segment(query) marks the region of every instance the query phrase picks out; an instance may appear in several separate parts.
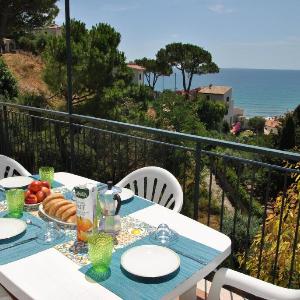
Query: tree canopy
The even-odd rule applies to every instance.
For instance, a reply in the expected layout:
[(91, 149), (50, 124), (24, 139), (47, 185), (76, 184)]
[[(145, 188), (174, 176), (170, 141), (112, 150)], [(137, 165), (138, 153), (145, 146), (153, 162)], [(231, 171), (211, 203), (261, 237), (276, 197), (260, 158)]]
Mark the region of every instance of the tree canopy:
[[(85, 24), (79, 21), (71, 20), (72, 72), (73, 96), (73, 103), (77, 104), (92, 98), (100, 99), (104, 89), (114, 84), (119, 80), (129, 83), (132, 78), (132, 73), (126, 66), (124, 53), (118, 50), (120, 39), (120, 34), (110, 25), (101, 23), (94, 26), (89, 30), (86, 28)], [(66, 97), (67, 93), (66, 64), (66, 44), (64, 34), (61, 36), (53, 37), (48, 40), (43, 56), (45, 64), (44, 79), (53, 93)], [(66, 30), (63, 26), (63, 32)]]
[(146, 69), (144, 74), (147, 82), (148, 86), (154, 89), (157, 81), (160, 76), (170, 76), (172, 73), (172, 68), (168, 63), (168, 62), (164, 60), (150, 59), (149, 59), (145, 57), (144, 58), (135, 60), (135, 63), (142, 66)]
[(255, 116), (255, 117), (250, 118), (248, 122), (249, 127), (258, 134), (263, 134), (264, 132), (265, 120), (264, 118), (259, 116)]
[(227, 107), (223, 102), (219, 101), (215, 101), (207, 100), (206, 98), (202, 97), (198, 97), (196, 101), (197, 101), (197, 114), (200, 120), (206, 125), (206, 129), (211, 130), (218, 130), (221, 126), (221, 122), (226, 114), (227, 114)]
[(291, 149), (295, 146), (295, 123), (292, 114), (287, 114), (284, 121), (282, 129), (279, 136), (279, 148), (284, 150)]
[(43, 26), (52, 22), (58, 14), (59, 10), (56, 4), (57, 0), (0, 0), (0, 41), (2, 41), (2, 38), (7, 36), (9, 37), (14, 35), (19, 32), (26, 32), (30, 31), (35, 28)]
[(194, 75), (201, 75), (211, 73), (218, 73), (219, 69), (217, 65), (212, 61), (212, 57), (210, 53), (202, 48), (196, 45), (179, 43), (168, 44), (165, 48), (160, 49), (157, 54), (157, 61), (167, 61), (171, 67), (176, 67), (182, 74), (183, 82), (183, 86), (185, 93), (190, 91), (193, 78)]

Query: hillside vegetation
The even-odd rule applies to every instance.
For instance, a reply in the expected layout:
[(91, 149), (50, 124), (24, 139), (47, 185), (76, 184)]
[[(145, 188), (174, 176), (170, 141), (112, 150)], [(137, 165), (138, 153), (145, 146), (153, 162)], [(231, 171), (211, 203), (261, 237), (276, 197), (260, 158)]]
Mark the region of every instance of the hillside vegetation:
[(44, 66), (40, 58), (37, 56), (25, 53), (7, 53), (3, 54), (3, 58), (8, 67), (18, 82), (18, 86), (20, 94), (28, 93), (43, 94), (49, 97), (50, 93), (46, 84), (42, 78), (42, 73)]

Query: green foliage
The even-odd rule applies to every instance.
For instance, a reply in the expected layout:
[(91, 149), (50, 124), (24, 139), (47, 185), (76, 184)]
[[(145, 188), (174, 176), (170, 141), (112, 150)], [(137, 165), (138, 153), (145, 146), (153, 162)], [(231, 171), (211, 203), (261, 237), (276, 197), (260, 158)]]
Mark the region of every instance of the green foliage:
[(160, 76), (170, 76), (173, 72), (171, 67), (168, 63), (168, 62), (164, 60), (152, 59), (147, 59), (145, 56), (144, 58), (135, 60), (135, 63), (142, 66), (146, 69), (144, 74), (147, 82), (148, 86), (154, 89), (157, 81)]
[(293, 113), (293, 115), (294, 121), (296, 126), (300, 126), (300, 105), (298, 105), (295, 109)]
[(226, 134), (228, 134), (230, 131), (230, 125), (229, 124), (225, 119), (222, 124), (222, 132)]
[[(289, 282), (291, 263), (293, 254), (293, 250), (295, 238), (297, 239), (297, 244), (295, 248), (295, 258), (292, 275), (291, 286), (299, 287), (300, 261), (300, 230), (296, 237), (296, 227), (299, 210), (299, 203), (300, 199), (299, 194), (300, 189), (299, 174), (295, 174), (293, 177), (294, 182), (289, 186), (285, 197), (283, 192), (280, 192), (275, 199), (274, 208), (274, 212), (269, 214), (265, 222), (264, 235), (264, 242), (262, 246), (262, 228), (257, 231), (250, 248), (247, 261), (245, 263), (245, 253), (241, 253), (239, 258), (240, 264), (246, 263), (246, 267), (251, 276), (256, 276), (259, 267), (261, 269), (260, 278), (271, 283), (273, 279), (277, 240), (279, 240), (278, 254), (276, 272), (276, 279), (275, 283), (281, 286), (287, 287)], [(262, 248), (262, 259), (259, 266), (259, 260), (261, 245)], [(300, 166), (298, 162), (295, 166), (288, 166), (299, 169)]]
[(282, 129), (280, 133), (279, 148), (282, 149), (290, 149), (294, 147), (295, 145), (295, 125), (293, 117), (291, 114), (287, 114), (285, 118), (284, 123)]
[(45, 96), (41, 94), (39, 95), (32, 93), (25, 93), (21, 95), (20, 95), (17, 100), (18, 104), (35, 107), (42, 108), (46, 108), (47, 106), (47, 101)]
[(205, 134), (205, 127), (201, 122), (198, 117), (197, 112), (198, 107), (196, 101), (188, 101), (182, 96), (170, 91), (166, 91), (160, 94), (158, 99), (154, 102), (153, 107), (155, 109), (157, 116), (156, 121), (156, 125), (158, 128), (162, 128), (179, 132), (183, 132), (200, 135)]
[(2, 58), (0, 58), (0, 99), (5, 101), (8, 100), (13, 100), (13, 98), (17, 97), (18, 93), (17, 81), (16, 80), (13, 76), (4, 62)]
[(19, 38), (18, 41), (19, 48), (25, 51), (26, 51), (30, 52), (35, 53), (35, 44), (33, 38), (29, 36), (24, 35)]
[(258, 134), (262, 134), (264, 133), (265, 119), (262, 117), (256, 116), (249, 119), (248, 124), (251, 130), (252, 130)]
[(171, 67), (176, 67), (182, 73), (183, 83), (183, 87), (186, 92), (190, 91), (192, 80), (194, 75), (201, 75), (211, 73), (219, 73), (219, 68), (212, 60), (211, 54), (209, 52), (198, 46), (190, 44), (173, 43), (168, 45), (164, 48), (160, 49), (157, 54), (157, 59), (160, 61), (167, 61)]
[(14, 35), (20, 32), (28, 32), (35, 28), (42, 27), (47, 24), (49, 24), (54, 20), (58, 13), (58, 8), (56, 5), (57, 0), (33, 0), (29, 1), (13, 0), (5, 0), (0, 2), (0, 18), (1, 22), (0, 27), (0, 41), (4, 37)]
[[(261, 221), (259, 217), (246, 215), (239, 210), (237, 211), (236, 216), (236, 223), (234, 228), (234, 212), (230, 212), (225, 210), (223, 222), (223, 233), (230, 237), (232, 241), (233, 248), (232, 249), (235, 254), (249, 247), (260, 226)], [(249, 232), (247, 232), (247, 228), (249, 228)], [(248, 221), (249, 223), (250, 226), (248, 226)]]
[[(86, 29), (85, 24), (79, 21), (71, 20), (72, 70), (73, 98), (73, 104), (86, 104), (87, 99), (93, 102), (88, 106), (93, 106), (96, 112), (100, 107), (100, 102), (105, 88), (112, 87), (116, 82), (121, 81), (125, 84), (129, 83), (131, 79), (131, 74), (126, 66), (124, 53), (120, 52), (117, 48), (120, 42), (120, 34), (113, 28), (106, 24), (100, 24), (93, 26), (91, 30)], [(66, 47), (64, 35), (64, 27), (62, 36), (54, 37), (50, 38), (43, 55), (45, 65), (44, 79), (53, 93), (66, 97), (67, 93), (66, 70)]]
[(200, 120), (205, 124), (207, 129), (210, 130), (216, 130), (220, 129), (221, 125), (221, 121), (222, 121), (227, 112), (227, 108), (225, 104), (223, 102), (219, 101), (214, 101), (208, 100), (203, 97), (198, 97), (197, 102), (198, 107), (197, 112), (197, 114)]

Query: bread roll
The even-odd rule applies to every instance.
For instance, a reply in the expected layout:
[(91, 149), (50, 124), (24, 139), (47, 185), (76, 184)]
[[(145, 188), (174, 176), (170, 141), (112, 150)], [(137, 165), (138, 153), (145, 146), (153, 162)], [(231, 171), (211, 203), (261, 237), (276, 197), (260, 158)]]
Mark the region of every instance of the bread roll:
[(76, 214), (76, 206), (74, 206), (68, 209), (63, 213), (61, 218), (63, 221), (67, 221), (69, 217), (75, 214)]
[(76, 215), (75, 214), (73, 215), (67, 219), (67, 222), (70, 223), (76, 223)]
[(56, 203), (62, 200), (66, 200), (63, 198), (53, 198), (55, 199), (51, 199), (50, 202), (49, 200), (45, 206), (43, 202), (43, 208), (46, 213), (48, 213), (51, 207)]
[(46, 197), (43, 201), (43, 206), (45, 207), (46, 204), (50, 201), (54, 199), (60, 198), (64, 198), (62, 194), (60, 193), (51, 193), (50, 195)]
[(50, 208), (48, 213), (50, 216), (54, 216), (56, 215), (56, 211), (62, 206), (70, 203), (69, 202), (68, 200), (60, 199), (54, 203), (53, 204)]
[(75, 204), (70, 202), (69, 203), (62, 206), (56, 211), (55, 216), (56, 217), (60, 219), (61, 219), (63, 213), (68, 209), (74, 206), (75, 206)]

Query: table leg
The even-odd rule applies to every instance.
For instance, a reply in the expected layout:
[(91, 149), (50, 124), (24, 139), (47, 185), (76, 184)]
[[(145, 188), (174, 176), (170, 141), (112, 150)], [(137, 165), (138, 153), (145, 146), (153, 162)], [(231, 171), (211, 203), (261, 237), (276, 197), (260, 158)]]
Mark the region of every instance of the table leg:
[(195, 300), (197, 299), (196, 292), (197, 287), (196, 285), (191, 288), (191, 289), (187, 291), (179, 297), (179, 300)]

